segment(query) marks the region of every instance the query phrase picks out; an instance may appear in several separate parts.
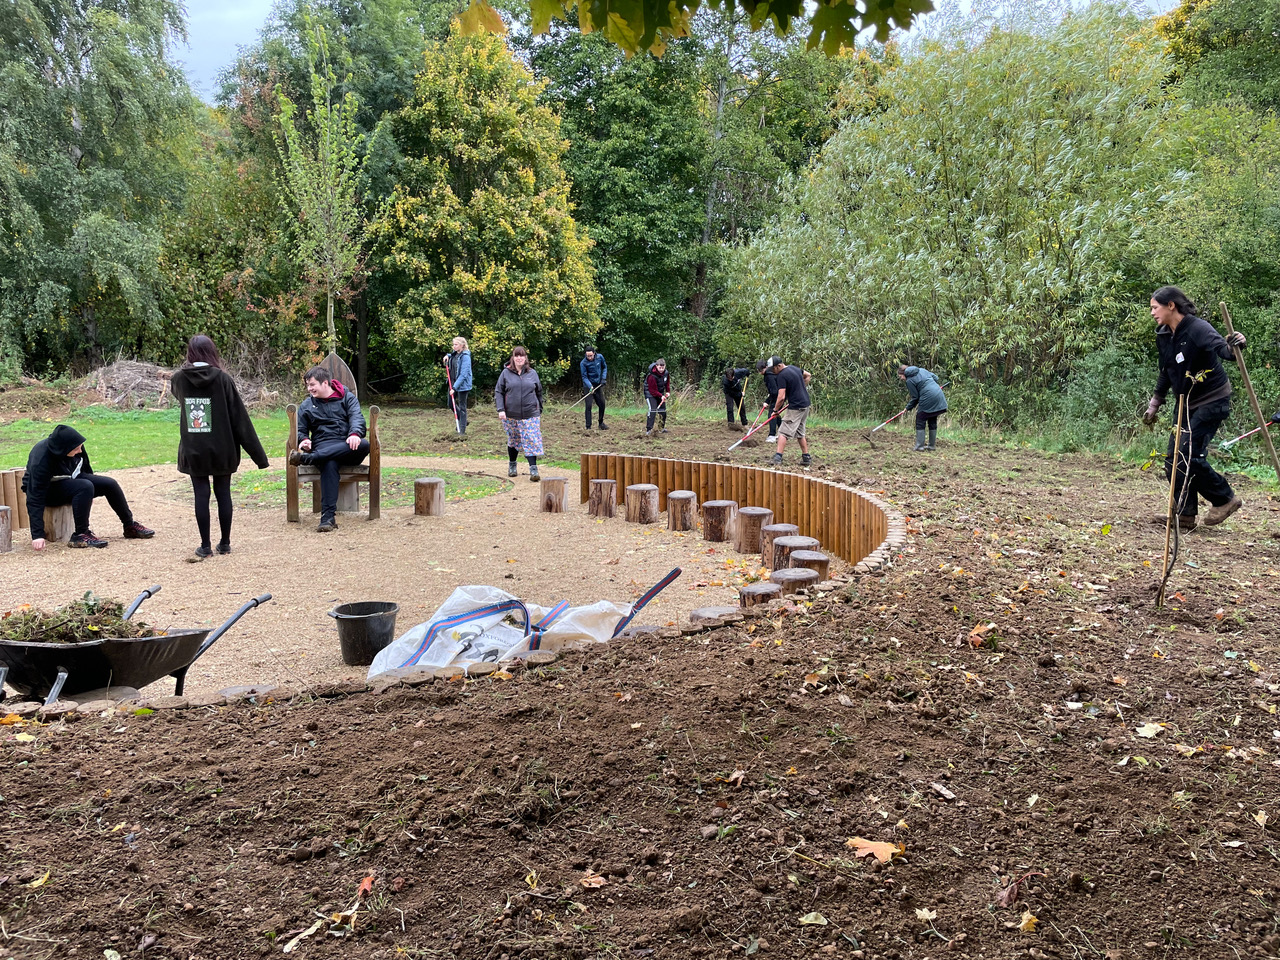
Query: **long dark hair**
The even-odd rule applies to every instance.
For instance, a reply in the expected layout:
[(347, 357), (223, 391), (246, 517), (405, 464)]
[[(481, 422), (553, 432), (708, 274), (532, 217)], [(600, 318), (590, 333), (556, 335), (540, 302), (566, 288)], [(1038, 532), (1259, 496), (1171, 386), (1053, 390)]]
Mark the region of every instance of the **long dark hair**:
[(211, 366), (225, 370), (225, 365), (216, 346), (207, 335), (198, 334), (191, 338), (187, 347), (185, 366), (189, 367), (199, 362), (207, 363)]
[(1168, 285), (1157, 289), (1150, 298), (1167, 307), (1172, 305), (1184, 316), (1199, 316), (1195, 305), (1179, 287)]
[(532, 365), (528, 357), (528, 352), (524, 346), (517, 346), (513, 348), (511, 358), (507, 366), (514, 372), (518, 372), (515, 362), (516, 356), (523, 356), (526, 360), (525, 370), (533, 370)]

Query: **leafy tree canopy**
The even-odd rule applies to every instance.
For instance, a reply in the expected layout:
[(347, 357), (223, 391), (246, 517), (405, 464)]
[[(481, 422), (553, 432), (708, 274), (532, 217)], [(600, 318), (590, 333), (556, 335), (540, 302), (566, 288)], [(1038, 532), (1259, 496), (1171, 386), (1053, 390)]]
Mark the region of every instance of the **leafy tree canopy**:
[[(852, 48), (859, 33), (870, 29), (878, 40), (888, 40), (892, 28), (909, 28), (917, 16), (935, 9), (931, 0), (744, 0), (707, 0), (705, 6), (731, 16), (739, 9), (746, 14), (752, 32), (768, 28), (782, 36), (808, 23), (808, 47), (834, 54), (845, 48)], [(699, 0), (589, 0), (580, 3), (570, 0), (529, 0), (533, 33), (547, 33), (554, 19), (577, 20), (583, 33), (598, 32), (629, 54), (645, 50), (661, 56), (670, 40), (690, 36), (692, 20), (704, 4)], [(474, 0), (461, 19), (465, 33), (486, 29), (496, 32), (503, 30), (500, 16), (485, 0)]]
[(1210, 104), (1236, 95), (1257, 110), (1280, 110), (1280, 4), (1272, 0), (1183, 0), (1179, 6), (1157, 21), (1157, 30), (1169, 43), (1169, 48), (1188, 93), (1197, 102)]
[(392, 133), (404, 158), (386, 211), (372, 229), (386, 284), (398, 290), (391, 313), (392, 334), (405, 367), (423, 389), (438, 377), (439, 360), (454, 335), (465, 335), (480, 366), (495, 369), (515, 345), (523, 343), (551, 381), (566, 369), (577, 346), (599, 330), (599, 299), (588, 254), (589, 242), (570, 215), (569, 184), (561, 163), (567, 144), (561, 139), (558, 118), (537, 100), (541, 88), (525, 67), (515, 61), (501, 36), (453, 36), (443, 44), (429, 44), (412, 103), (390, 119)]

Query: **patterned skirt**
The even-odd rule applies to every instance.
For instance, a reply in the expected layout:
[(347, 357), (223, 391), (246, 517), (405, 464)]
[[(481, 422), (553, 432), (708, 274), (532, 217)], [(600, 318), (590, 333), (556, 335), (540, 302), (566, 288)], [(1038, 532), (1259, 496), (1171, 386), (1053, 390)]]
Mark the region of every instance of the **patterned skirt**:
[(527, 457), (543, 455), (544, 450), (539, 417), (517, 420), (509, 417), (502, 421), (508, 438), (508, 446), (516, 449), (523, 455)]

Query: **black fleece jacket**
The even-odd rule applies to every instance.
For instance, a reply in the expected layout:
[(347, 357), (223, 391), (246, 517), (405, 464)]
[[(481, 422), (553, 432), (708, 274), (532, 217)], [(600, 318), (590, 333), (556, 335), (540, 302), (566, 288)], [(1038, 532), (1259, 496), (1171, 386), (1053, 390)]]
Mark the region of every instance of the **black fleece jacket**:
[(1188, 408), (1193, 409), (1231, 395), (1231, 384), (1222, 364), (1223, 359), (1234, 360), (1234, 352), (1227, 342), (1209, 322), (1195, 315), (1187, 315), (1179, 322), (1175, 333), (1163, 326), (1158, 327), (1157, 336), (1160, 369), (1154, 395), (1162, 403), (1171, 387), (1175, 395), (1190, 394)]
[(178, 471), (193, 476), (225, 476), (235, 473), (240, 463), (242, 446), (258, 467), (265, 469), (269, 462), (244, 404), (231, 377), (217, 366), (203, 365), (181, 368), (173, 374), (170, 391), (182, 402), (178, 456)]
[(22, 485), (25, 492), (32, 540), (47, 539), (43, 522), (48, 489), (55, 477), (83, 476), (93, 473), (87, 452), (82, 450), (75, 458), (68, 456), (69, 452), (86, 442), (84, 436), (72, 427), (60, 424), (56, 426), (49, 437), (37, 443), (30, 453)]
[(322, 399), (308, 396), (298, 408), (297, 421), (297, 438), (299, 442), (309, 437), (314, 445), (333, 440), (344, 440), (353, 435), (362, 438), (366, 435), (366, 423), (355, 395), (336, 380), (331, 382), (334, 393), (328, 398)]

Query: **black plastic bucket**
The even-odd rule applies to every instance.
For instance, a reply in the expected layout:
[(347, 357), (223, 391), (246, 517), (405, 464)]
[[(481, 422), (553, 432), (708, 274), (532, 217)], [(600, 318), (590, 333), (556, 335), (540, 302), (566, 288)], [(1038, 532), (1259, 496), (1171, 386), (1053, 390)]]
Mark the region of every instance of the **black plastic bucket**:
[(336, 619), (343, 663), (352, 666), (366, 666), (371, 664), (376, 654), (394, 639), (398, 604), (391, 602), (378, 602), (368, 601), (342, 604), (329, 611), (329, 616)]

